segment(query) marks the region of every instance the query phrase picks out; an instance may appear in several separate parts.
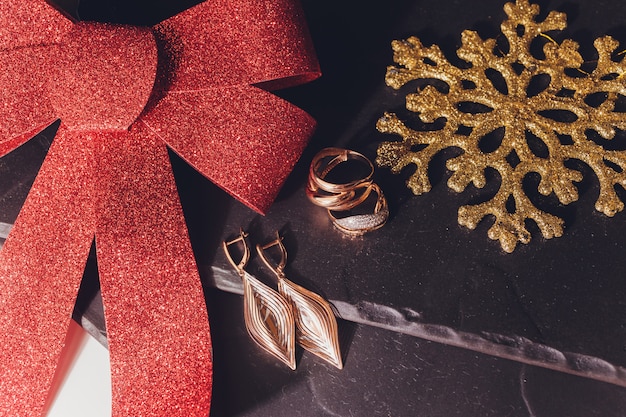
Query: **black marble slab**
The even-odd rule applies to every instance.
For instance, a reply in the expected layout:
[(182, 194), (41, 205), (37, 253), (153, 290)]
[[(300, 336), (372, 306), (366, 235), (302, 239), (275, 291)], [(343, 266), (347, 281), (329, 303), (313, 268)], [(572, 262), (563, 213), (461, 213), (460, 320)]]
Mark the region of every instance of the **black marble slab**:
[[(403, 183), (405, 179), (378, 168), (376, 178), (389, 200), (391, 217), (385, 228), (360, 238), (348, 238), (333, 228), (324, 210), (309, 203), (303, 191), (309, 163), (315, 152), (328, 145), (355, 148), (373, 159), (378, 142), (391, 139), (375, 130), (375, 123), (384, 111), (403, 109), (405, 92), (397, 92), (384, 85), (385, 68), (392, 63), (390, 41), (416, 35), (426, 44), (438, 43), (448, 55), (460, 45), (461, 30), (476, 29), (483, 37), (494, 37), (504, 16), (503, 1), (460, 2), (452, 0), (434, 2), (414, 1), (334, 2), (302, 1), (324, 75), (311, 84), (278, 93), (311, 113), (319, 122), (318, 130), (269, 214), (261, 216), (239, 204), (172, 154), (172, 159), (196, 257), (208, 295), (212, 326), (217, 329), (239, 321), (239, 308), (216, 313), (212, 308), (214, 287), (229, 293), (241, 294), (241, 283), (221, 252), (220, 244), (244, 226), (255, 243), (270, 240), (279, 229), (289, 253), (287, 276), (293, 281), (322, 293), (332, 301), (344, 323), (352, 323), (353, 335), (345, 347), (347, 368), (342, 372), (329, 370), (315, 361), (300, 359), (302, 371), (284, 376), (282, 371), (268, 374), (280, 380), (258, 390), (257, 408), (238, 414), (246, 403), (214, 405), (228, 411), (218, 415), (278, 415), (273, 407), (300, 406), (312, 416), (317, 407), (331, 415), (360, 415), (375, 406), (381, 415), (402, 415), (430, 404), (428, 415), (508, 415), (552, 415), (610, 415), (609, 408), (623, 409), (624, 389), (606, 384), (626, 386), (626, 302), (625, 213), (608, 218), (593, 209), (599, 186), (588, 168), (580, 167), (586, 178), (579, 186), (580, 200), (566, 208), (548, 200), (548, 207), (566, 218), (564, 237), (545, 241), (534, 228), (531, 242), (508, 255), (486, 236), (489, 220), (472, 232), (457, 224), (457, 208), (472, 198), (471, 192), (456, 194), (447, 188), (445, 162), (450, 154), (439, 155), (430, 166), (433, 191), (420, 197), (412, 196)], [(567, 12), (569, 28), (563, 34), (581, 43), (581, 50), (592, 58), (592, 39), (608, 33), (619, 39), (626, 50), (626, 6), (616, 1), (540, 1), (543, 17), (551, 9)], [(3, 180), (0, 184), (0, 222), (12, 223), (53, 135), (52, 129), (0, 160)], [(150, 23), (175, 6), (160, 3), (82, 0), (77, 11), (81, 18)], [(90, 266), (77, 305), (75, 318), (106, 344), (96, 273)], [(228, 370), (217, 364), (233, 345), (216, 336), (216, 387), (238, 392)], [(253, 373), (265, 359), (250, 347), (251, 351), (228, 360)], [(402, 369), (403, 395), (395, 385), (378, 387), (367, 369), (379, 369), (383, 385)], [(250, 271), (262, 278), (272, 278), (254, 258)], [(341, 395), (361, 395), (364, 403), (342, 403)], [(332, 390), (329, 380), (355, 391)], [(592, 400), (590, 392), (608, 400), (604, 405)], [(259, 370), (252, 379), (258, 382), (269, 376)], [(572, 396), (559, 392), (560, 386), (572, 388)], [(562, 374), (569, 373), (605, 382), (590, 381)], [(551, 413), (550, 408), (570, 410), (568, 414)], [(620, 131), (617, 143), (625, 144), (626, 137)], [(443, 386), (433, 382), (438, 376), (447, 381)], [(448, 396), (439, 393), (443, 388), (452, 390)], [(300, 388), (310, 394), (300, 398)], [(253, 395), (243, 390), (237, 395)]]
[(234, 416), (300, 416), (304, 417), (357, 416), (502, 417), (588, 417), (592, 416), (621, 417), (626, 406), (626, 389), (621, 387), (475, 352), (428, 341), (402, 333), (344, 321), (339, 322), (346, 360), (344, 369), (340, 371), (306, 352), (299, 352), (297, 371), (292, 371), (264, 355), (259, 355), (259, 348), (249, 341), (241, 315), (242, 298), (212, 289), (208, 294), (214, 342), (214, 392), (211, 416), (229, 417)]
[[(207, 283), (237, 293), (240, 283), (218, 248), (220, 240), (233, 236), (241, 225), (251, 232), (252, 240), (270, 239), (275, 230), (282, 230), (291, 260), (287, 272), (294, 281), (321, 289), (345, 318), (457, 346), (587, 376), (622, 385), (626, 384), (626, 262), (624, 258), (625, 213), (608, 218), (593, 209), (598, 190), (597, 181), (581, 166), (586, 178), (580, 185), (580, 201), (565, 208), (553, 202), (552, 210), (566, 218), (564, 237), (545, 241), (534, 228), (532, 242), (507, 255), (485, 234), (491, 222), (484, 220), (474, 232), (457, 225), (457, 208), (473, 196), (468, 193), (456, 194), (446, 187), (445, 154), (431, 162), (432, 192), (417, 198), (404, 188), (404, 179), (379, 168), (375, 176), (388, 197), (392, 213), (390, 221), (383, 229), (358, 239), (347, 238), (332, 228), (325, 211), (308, 203), (302, 190), (309, 161), (318, 150), (330, 144), (358, 149), (373, 158), (378, 142), (391, 139), (375, 130), (375, 123), (385, 110), (403, 108), (405, 91), (397, 92), (384, 85), (384, 72), (391, 59), (390, 40), (417, 34), (425, 44), (437, 43), (449, 55), (458, 47), (462, 29), (476, 29), (483, 37), (496, 36), (503, 17), (502, 2), (492, 1), (469, 5), (461, 2), (394, 2), (381, 2), (329, 4), (304, 2), (324, 76), (312, 84), (288, 91), (282, 94), (313, 114), (319, 122), (319, 129), (285, 189), (266, 217), (257, 216), (228, 197), (216, 198), (221, 193), (208, 183), (204, 194), (198, 192), (198, 182), (186, 179), (196, 175), (181, 164), (178, 174), (182, 197), (192, 228), (192, 237)], [(626, 8), (617, 2), (541, 2), (543, 17), (551, 8), (569, 13), (569, 27), (563, 34), (580, 42), (582, 52), (590, 55), (592, 39), (609, 33), (626, 45), (623, 22)], [(625, 144), (624, 133), (620, 133), (615, 143)]]

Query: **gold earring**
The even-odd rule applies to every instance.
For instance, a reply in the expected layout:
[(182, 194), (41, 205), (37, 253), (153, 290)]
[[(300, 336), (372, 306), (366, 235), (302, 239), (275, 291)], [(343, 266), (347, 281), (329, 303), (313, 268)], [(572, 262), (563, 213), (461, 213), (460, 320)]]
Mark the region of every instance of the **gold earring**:
[[(308, 351), (327, 361), (341, 370), (343, 366), (340, 350), (338, 335), (338, 328), (335, 316), (328, 302), (319, 295), (296, 284), (287, 279), (284, 273), (284, 268), (286, 264), (287, 254), (281, 238), (277, 232), (277, 239), (263, 246), (257, 244), (256, 248), (258, 253), (266, 265), (276, 274), (278, 283), (278, 291), (290, 302), (293, 309), (296, 327), (296, 342)], [(265, 254), (265, 250), (277, 245), (282, 256), (278, 264), (273, 264)]]
[[(240, 236), (228, 242), (223, 242), (223, 248), (228, 259), (240, 276), (244, 287), (244, 318), (247, 330), (251, 338), (263, 349), (289, 366), (292, 370), (296, 370), (295, 351), (295, 320), (291, 305), (283, 296), (260, 281), (247, 272), (245, 268), (250, 257), (250, 251), (245, 240), (247, 234), (240, 229)], [(235, 262), (231, 256), (229, 246), (239, 242), (243, 244), (244, 251), (240, 262)]]

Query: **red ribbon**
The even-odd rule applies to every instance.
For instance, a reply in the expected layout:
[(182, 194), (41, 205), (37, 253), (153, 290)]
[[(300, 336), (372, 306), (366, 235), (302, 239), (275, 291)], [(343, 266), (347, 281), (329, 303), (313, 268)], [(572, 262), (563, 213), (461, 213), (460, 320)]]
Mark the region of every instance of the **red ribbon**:
[(168, 146), (208, 178), (259, 213), (267, 209), (299, 157), (315, 125), (306, 113), (266, 91), (307, 82), (320, 75), (302, 15), (291, 0), (256, 1), (224, 0), (202, 3), (151, 28), (72, 22), (42, 0), (1, 2), (0, 16), (0, 155), (5, 155), (60, 117), (61, 125), (0, 257), (0, 416), (41, 416), (59, 356), (90, 247), (95, 242), (110, 351), (114, 416), (207, 416), (210, 407), (212, 353), (205, 302), (167, 152)]

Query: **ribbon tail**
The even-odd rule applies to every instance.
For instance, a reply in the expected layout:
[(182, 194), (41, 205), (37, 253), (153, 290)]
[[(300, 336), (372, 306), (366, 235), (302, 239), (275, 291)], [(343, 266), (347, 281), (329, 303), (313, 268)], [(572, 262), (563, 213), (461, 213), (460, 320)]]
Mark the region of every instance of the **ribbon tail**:
[(178, 154), (198, 171), (249, 207), (260, 213), (265, 213), (276, 197), (284, 182), (295, 166), (315, 128), (315, 120), (302, 109), (268, 92), (252, 86), (233, 86), (205, 91), (173, 93), (166, 95), (152, 111), (143, 116), (142, 120)]
[(79, 140), (61, 126), (13, 228), (0, 253), (0, 364), (0, 416), (21, 417), (42, 415), (46, 399), (64, 343), (76, 297), (95, 231), (93, 191), (94, 141)]
[(115, 133), (108, 136), (99, 171), (102, 191), (101, 214), (96, 233), (96, 247), (112, 369), (113, 416), (208, 416), (212, 383), (212, 352), (205, 300), (165, 144), (149, 133), (139, 122), (131, 132)]

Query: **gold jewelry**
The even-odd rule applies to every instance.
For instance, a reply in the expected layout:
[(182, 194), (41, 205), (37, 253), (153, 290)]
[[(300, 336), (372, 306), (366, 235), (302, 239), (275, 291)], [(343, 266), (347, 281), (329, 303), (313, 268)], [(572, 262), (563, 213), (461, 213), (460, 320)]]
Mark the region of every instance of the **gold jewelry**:
[[(373, 182), (374, 167), (370, 160), (359, 152), (338, 148), (324, 148), (313, 159), (310, 166), (306, 192), (307, 196), (314, 204), (326, 208), (333, 223), (340, 231), (349, 235), (356, 236), (381, 228), (386, 222), (389, 216), (388, 204), (382, 191), (378, 185)], [(326, 178), (330, 172), (340, 164), (349, 160), (357, 160), (365, 163), (369, 169), (365, 177), (343, 183), (330, 183)], [(366, 202), (372, 191), (378, 195), (373, 213), (353, 215), (338, 218), (332, 212), (349, 211)]]
[(332, 210), (340, 211), (349, 210), (357, 206), (367, 199), (371, 190), (370, 187), (371, 183), (361, 183), (353, 189), (349, 191), (336, 194), (331, 194), (318, 190), (314, 192), (309, 188), (307, 188), (307, 195), (314, 204)]
[[(250, 251), (245, 241), (247, 234), (240, 229), (240, 236), (228, 242), (223, 242), (223, 249), (228, 259), (242, 279), (244, 287), (244, 318), (247, 330), (252, 339), (263, 349), (289, 366), (292, 370), (296, 370), (295, 351), (295, 319), (289, 302), (280, 294), (249, 274), (245, 269), (250, 256)], [(244, 251), (240, 262), (235, 262), (231, 256), (229, 246), (239, 242), (243, 243)]]
[[(374, 172), (374, 167), (371, 161), (361, 153), (347, 149), (335, 148), (326, 148), (317, 153), (310, 166), (309, 175), (309, 188), (313, 193), (319, 189), (332, 194), (338, 194), (346, 192), (350, 192), (362, 184), (367, 184), (371, 183)], [(326, 180), (327, 174), (340, 164), (349, 160), (355, 160), (363, 162), (368, 166), (369, 170), (365, 177), (350, 181), (346, 183), (333, 183)]]
[[(305, 349), (330, 363), (339, 369), (343, 368), (338, 336), (338, 328), (335, 316), (328, 302), (319, 295), (300, 286), (287, 279), (284, 273), (284, 268), (286, 264), (287, 252), (278, 233), (277, 238), (263, 246), (259, 245), (256, 246), (257, 251), (264, 263), (276, 274), (278, 283), (278, 291), (291, 303), (294, 313), (296, 328), (296, 341)], [(265, 254), (265, 250), (274, 246), (278, 246), (282, 258), (277, 264), (273, 264)]]
[(378, 196), (373, 213), (353, 215), (340, 218), (337, 218), (329, 208), (328, 213), (334, 225), (341, 231), (347, 234), (358, 236), (380, 228), (384, 226), (389, 216), (388, 204), (380, 187), (373, 182), (369, 187), (371, 191), (376, 193)]

